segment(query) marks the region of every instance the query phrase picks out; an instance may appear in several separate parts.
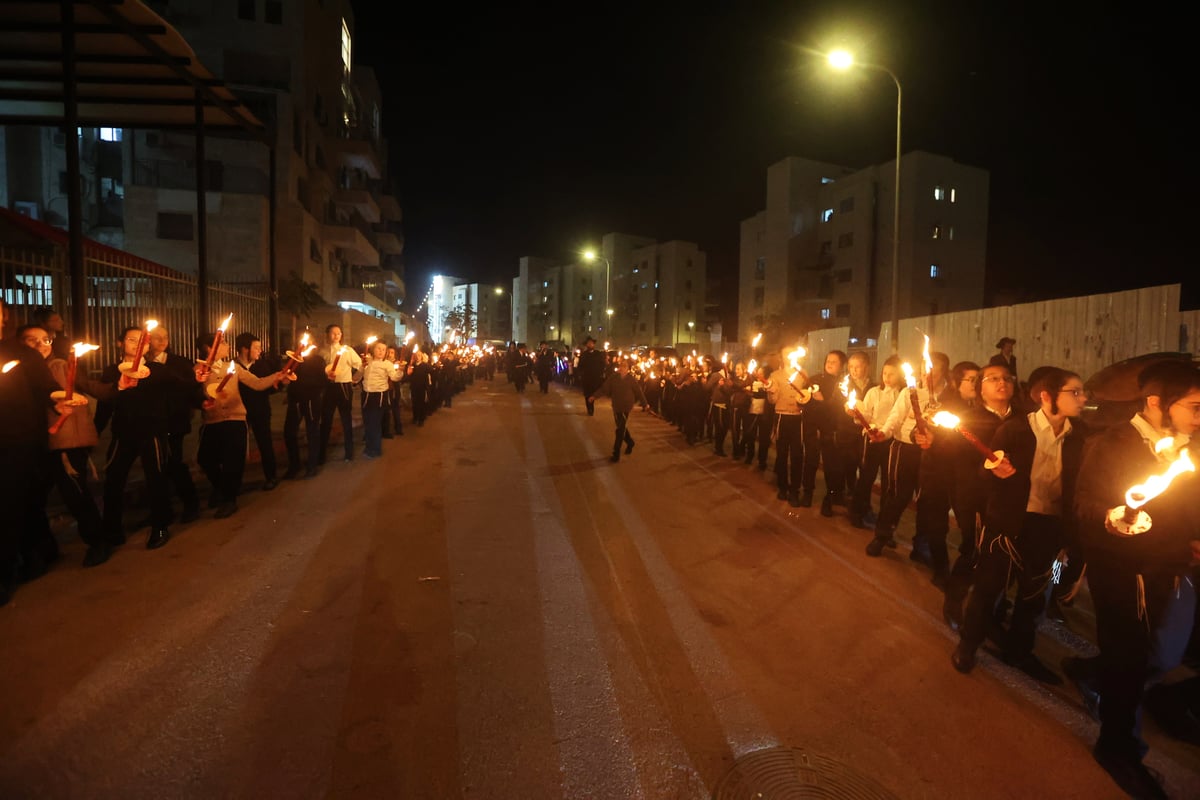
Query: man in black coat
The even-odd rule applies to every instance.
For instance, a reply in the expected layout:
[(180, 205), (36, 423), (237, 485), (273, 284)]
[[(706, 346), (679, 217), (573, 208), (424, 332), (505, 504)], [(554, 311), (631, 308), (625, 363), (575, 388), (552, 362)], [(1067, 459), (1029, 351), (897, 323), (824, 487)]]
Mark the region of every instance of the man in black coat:
[(190, 468), (184, 461), (184, 442), (191, 429), (193, 412), (201, 406), (205, 397), (203, 386), (194, 381), (194, 361), (170, 350), (169, 330), (161, 325), (149, 332), (147, 362), (160, 364), (175, 378), (167, 386), (168, 419), (166, 436), (167, 448), (163, 462), (163, 470), (169, 486), (174, 489), (182, 504), (181, 522), (187, 523), (199, 517), (199, 499)]
[(325, 359), (315, 348), (301, 363), (292, 366), (296, 379), (287, 385), (287, 402), (283, 434), (288, 461), (288, 467), (283, 477), (289, 480), (300, 477), (301, 463), (299, 436), (300, 426), (303, 421), (308, 452), (304, 478), (314, 478), (319, 470), (321, 450), (320, 441), (320, 426), (323, 393), (327, 384)]
[[(275, 394), (276, 388), (257, 390), (242, 385), (239, 389), (246, 412), (247, 424), (253, 436), (260, 455), (264, 475), (263, 492), (272, 490), (278, 486), (276, 458), (271, 429), (270, 395)], [(236, 360), (239, 366), (257, 377), (266, 377), (279, 371), (282, 367), (277, 357), (263, 354), (261, 340), (251, 333), (241, 332), (235, 340)]]
[(607, 370), (607, 358), (605, 353), (596, 349), (596, 340), (589, 336), (585, 341), (584, 348), (577, 358), (576, 370), (586, 405), (588, 416), (594, 416), (595, 407), (592, 398), (599, 387), (603, 383)]

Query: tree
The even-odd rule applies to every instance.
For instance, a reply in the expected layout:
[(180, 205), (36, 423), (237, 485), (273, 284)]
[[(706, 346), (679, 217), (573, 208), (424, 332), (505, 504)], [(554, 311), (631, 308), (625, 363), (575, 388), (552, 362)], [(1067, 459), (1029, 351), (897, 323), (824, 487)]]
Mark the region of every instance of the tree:
[(310, 320), (313, 310), (326, 304), (319, 291), (317, 284), (304, 281), (295, 270), (289, 272), (288, 276), (278, 282), (278, 307), (291, 316), (291, 335), (289, 341), (295, 342), (297, 338), (297, 321), (300, 316)]
[(477, 321), (475, 312), (469, 301), (457, 305), (447, 312), (443, 325), (446, 328), (458, 331), (465, 338), (475, 334)]

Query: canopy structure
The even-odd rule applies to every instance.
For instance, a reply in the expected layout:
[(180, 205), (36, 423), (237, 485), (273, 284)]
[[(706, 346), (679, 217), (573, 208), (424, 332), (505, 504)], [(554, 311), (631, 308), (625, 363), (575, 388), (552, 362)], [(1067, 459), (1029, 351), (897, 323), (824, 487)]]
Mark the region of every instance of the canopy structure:
[[(52, 126), (71, 131), (83, 126), (187, 130), (196, 134), (196, 165), (204, 165), (204, 137), (209, 135), (246, 137), (262, 143), (270, 149), (271, 195), (270, 274), (272, 331), (276, 326), (274, 233), (275, 219), (275, 145), (266, 126), (220, 81), (201, 64), (184, 38), (155, 12), (137, 0), (0, 0), (0, 124)], [(67, 159), (72, 311), (74, 325), (82, 329), (87, 296), (82, 267), (82, 238), (78, 148), (67, 147)], [(205, 303), (207, 280), (204, 169), (197, 169), (198, 267), (201, 303)]]

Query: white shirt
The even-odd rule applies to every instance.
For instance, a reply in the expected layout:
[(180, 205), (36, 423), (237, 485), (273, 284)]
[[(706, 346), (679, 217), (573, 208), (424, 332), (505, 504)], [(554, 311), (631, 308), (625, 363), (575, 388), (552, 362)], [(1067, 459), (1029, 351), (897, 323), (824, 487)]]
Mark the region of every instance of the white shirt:
[[(353, 347), (342, 345), (329, 345), (326, 357), (326, 363), (331, 367), (337, 359), (337, 365), (332, 379), (337, 383), (348, 383), (352, 382), (354, 372), (362, 367), (362, 360)], [(340, 359), (338, 356), (340, 347)]]
[(395, 363), (387, 360), (373, 360), (364, 367), (362, 379), (362, 387), (364, 392), (387, 392), (390, 387), (389, 381), (399, 378), (399, 372)]
[(886, 422), (900, 394), (900, 390), (884, 385), (876, 385), (867, 391), (865, 395), (859, 402), (857, 407), (869, 424), (873, 425), (877, 428), (882, 428)]
[[(1182, 434), (1173, 436), (1155, 429), (1139, 412), (1131, 418), (1130, 422), (1142, 437), (1144, 441), (1161, 465), (1168, 466), (1178, 458), (1180, 450), (1187, 446), (1190, 441), (1190, 436)], [(1156, 450), (1157, 442), (1164, 438), (1172, 438), (1172, 445), (1161, 451)]]
[(1028, 414), (1028, 423), (1035, 436), (1036, 444), (1030, 477), (1030, 491), (1026, 512), (1055, 516), (1062, 515), (1062, 445), (1065, 438), (1072, 430), (1070, 420), (1064, 420), (1062, 431), (1057, 436), (1043, 410)]
[[(904, 443), (913, 443), (912, 433), (916, 426), (916, 420), (912, 413), (911, 395), (915, 391), (923, 417), (931, 410), (940, 408), (940, 393), (934, 398), (926, 388), (913, 389), (906, 386), (897, 396), (884, 424), (879, 429), (886, 435), (892, 436)], [(943, 384), (942, 392), (947, 391), (949, 387)]]

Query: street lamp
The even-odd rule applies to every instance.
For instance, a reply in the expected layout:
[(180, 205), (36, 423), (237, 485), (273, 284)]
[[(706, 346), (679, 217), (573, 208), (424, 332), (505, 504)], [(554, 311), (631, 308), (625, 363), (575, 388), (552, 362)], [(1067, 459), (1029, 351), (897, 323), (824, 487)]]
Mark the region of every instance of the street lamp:
[(611, 325), (611, 318), (614, 311), (610, 304), (611, 261), (605, 256), (597, 253), (591, 249), (583, 251), (582, 256), (586, 262), (593, 263), (598, 258), (603, 259), (606, 266), (605, 295), (605, 309)]
[(865, 62), (856, 62), (852, 54), (844, 50), (836, 50), (828, 54), (828, 63), (835, 69), (846, 70), (853, 66), (857, 66), (884, 72), (893, 80), (897, 90), (895, 150), (894, 209), (893, 214), (892, 269), (891, 304), (891, 344), (893, 353), (898, 353), (899, 335), (898, 323), (899, 309), (899, 237), (900, 211), (902, 90), (899, 78), (886, 66)]

